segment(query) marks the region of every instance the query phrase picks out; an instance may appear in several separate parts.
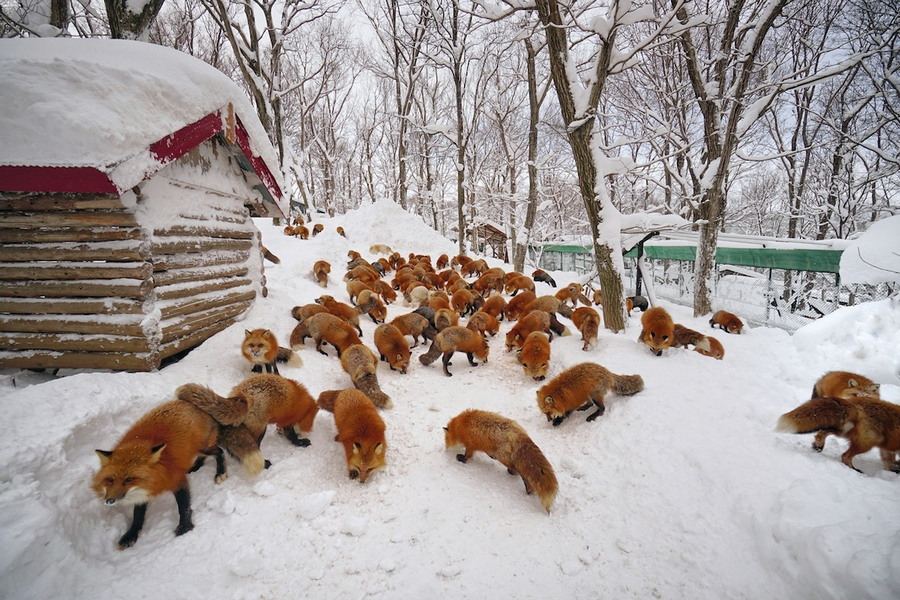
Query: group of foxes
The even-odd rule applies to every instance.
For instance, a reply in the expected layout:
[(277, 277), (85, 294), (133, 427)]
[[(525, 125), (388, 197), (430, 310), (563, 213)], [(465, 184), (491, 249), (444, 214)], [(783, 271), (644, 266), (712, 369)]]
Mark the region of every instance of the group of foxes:
[[(290, 336), (290, 348), (283, 348), (269, 329), (246, 330), (241, 349), (254, 373), (223, 397), (203, 386), (187, 383), (176, 390), (175, 399), (151, 410), (129, 429), (112, 451), (96, 450), (101, 464), (91, 487), (108, 504), (134, 506), (132, 524), (117, 544), (121, 550), (136, 543), (150, 499), (169, 491), (175, 495), (179, 518), (176, 536), (193, 529), (187, 474), (200, 468), (208, 455), (216, 458), (215, 483), (226, 480), (225, 452), (236, 458), (252, 477), (271, 465), (259, 448), (270, 423), (295, 446), (307, 447), (314, 420), (320, 409), (333, 413), (338, 440), (344, 448), (349, 476), (362, 482), (386, 463), (385, 425), (378, 410), (392, 407), (391, 399), (379, 386), (377, 375), (378, 358), (403, 375), (410, 365), (409, 335), (417, 347), (420, 337), (431, 346), (418, 360), (426, 366), (442, 358), (443, 373), (449, 377), (452, 354), (463, 351), (472, 366), (489, 359), (488, 339), (498, 333), (500, 320), (516, 321), (506, 336), (506, 351), (515, 351), (526, 375), (542, 381), (548, 371), (552, 336), (570, 333), (557, 316), (568, 318), (582, 334), (584, 351), (595, 345), (601, 318), (576, 282), (549, 296), (535, 296), (534, 280), (557, 286), (549, 275), (538, 269), (531, 276), (489, 268), (484, 260), (441, 255), (432, 267), (431, 256), (410, 254), (407, 259), (383, 245), (374, 245), (369, 252), (386, 255), (371, 263), (352, 250), (344, 279), (352, 304), (344, 304), (328, 294), (290, 311), (298, 322)], [(522, 478), (527, 494), (535, 493), (548, 514), (558, 489), (553, 468), (522, 427), (507, 417), (481, 410), (467, 410), (450, 420), (445, 428), (446, 448), (463, 447), (457, 458), (464, 463), (477, 451), (483, 452)], [(848, 391), (834, 394), (831, 386), (814, 392), (814, 400), (845, 407), (830, 420), (821, 420), (826, 411), (817, 404), (804, 412), (804, 406), (782, 417), (778, 430), (799, 432), (824, 431), (817, 438), (820, 450), (827, 432), (848, 438), (852, 444), (843, 461), (851, 466), (851, 457), (874, 446), (888, 448), (875, 434), (855, 435), (872, 420), (870, 407), (879, 401), (868, 380), (857, 376), (844, 383)], [(592, 409), (588, 422), (603, 414), (606, 394), (631, 395), (644, 389), (641, 375), (618, 375), (591, 361), (567, 368), (537, 391), (537, 407), (555, 427), (575, 411)], [(628, 305), (643, 310), (640, 340), (657, 356), (670, 347), (694, 346), (695, 351), (721, 359), (725, 352), (717, 340), (673, 323), (666, 311), (637, 296)], [(277, 364), (302, 365), (297, 352), (312, 337), (317, 351), (327, 355), (325, 343), (334, 348), (353, 387), (324, 391), (315, 400), (303, 385), (280, 375)], [(743, 326), (736, 316), (720, 311), (709, 322), (729, 333), (740, 333)], [(362, 341), (359, 319), (365, 314), (375, 323), (374, 352)], [(401, 294), (405, 304), (418, 307), (386, 323), (386, 305), (398, 300)], [(330, 264), (317, 260), (312, 274), (322, 287), (329, 287)]]

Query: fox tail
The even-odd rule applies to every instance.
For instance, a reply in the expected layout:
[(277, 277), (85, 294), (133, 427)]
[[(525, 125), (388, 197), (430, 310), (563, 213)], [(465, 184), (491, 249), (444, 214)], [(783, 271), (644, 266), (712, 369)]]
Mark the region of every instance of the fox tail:
[(529, 494), (533, 492), (538, 496), (544, 509), (549, 513), (558, 490), (558, 484), (553, 468), (536, 444), (530, 438), (523, 441), (514, 453), (513, 460), (513, 468), (522, 478), (525, 484), (526, 490)]
[(279, 347), (278, 350), (276, 360), (279, 362), (283, 362), (287, 364), (287, 366), (300, 367), (303, 365), (302, 359), (299, 355), (289, 348)]
[(852, 426), (852, 407), (842, 399), (817, 397), (812, 399), (780, 417), (775, 428), (775, 432), (788, 433), (809, 433), (823, 430), (844, 433)]
[(356, 388), (366, 394), (378, 408), (391, 408), (393, 405), (390, 397), (381, 390), (376, 377), (375, 373), (366, 373), (354, 379), (354, 384)]
[(644, 381), (640, 375), (621, 375), (611, 374), (613, 378), (613, 389), (617, 395), (632, 395), (644, 389)]
[(205, 412), (222, 425), (238, 425), (242, 423), (248, 410), (246, 399), (239, 397), (227, 398), (219, 396), (209, 388), (193, 383), (180, 386), (176, 391), (176, 398), (194, 405)]
[(436, 341), (433, 341), (430, 349), (419, 357), (421, 364), (425, 365), (429, 365), (436, 361), (441, 354), (441, 351)]
[(240, 461), (245, 472), (251, 476), (257, 476), (265, 466), (265, 460), (260, 450), (258, 443), (246, 426), (240, 425), (238, 426), (221, 426), (219, 434), (219, 441), (223, 448)]

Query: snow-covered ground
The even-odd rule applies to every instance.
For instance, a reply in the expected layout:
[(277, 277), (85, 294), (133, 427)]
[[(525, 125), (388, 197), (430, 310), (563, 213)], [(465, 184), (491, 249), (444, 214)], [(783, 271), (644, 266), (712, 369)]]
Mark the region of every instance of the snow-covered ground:
[[(722, 362), (677, 348), (658, 358), (635, 342), (640, 326), (637, 312), (622, 335), (602, 331), (597, 348), (584, 353), (577, 335), (552, 341), (551, 376), (581, 361), (595, 361), (618, 373), (643, 375), (647, 388), (633, 397), (608, 397), (606, 414), (589, 424), (580, 412), (554, 429), (536, 409), (534, 383), (503, 347), (504, 322), (487, 364), (470, 368), (461, 356), (454, 361), (452, 378), (443, 377), (439, 362), (425, 368), (416, 360), (425, 347), (417, 347), (407, 376), (380, 366), (378, 376), (395, 407), (382, 413), (387, 426), (388, 467), (361, 484), (348, 478), (331, 413), (318, 414), (309, 448), (298, 448), (271, 432), (262, 447), (274, 465), (253, 481), (229, 458), (230, 478), (215, 486), (211, 465), (190, 476), (195, 530), (175, 538), (177, 513), (170, 493), (150, 502), (145, 528), (134, 548), (118, 552), (116, 542), (131, 521), (131, 508), (106, 508), (88, 487), (98, 463), (94, 448), (110, 449), (137, 418), (189, 381), (209, 385), (223, 395), (250, 373), (238, 350), (246, 329), (269, 327), (285, 345), (295, 324), (289, 310), (324, 293), (311, 276), (313, 261), (326, 258), (334, 267), (327, 293), (347, 302), (342, 275), (348, 249), (370, 258), (369, 245), (382, 242), (403, 253), (453, 254), (455, 246), (388, 201), (323, 221), (326, 232), (308, 241), (283, 236), (281, 229), (261, 220), (264, 243), (283, 260), (267, 269), (269, 296), (257, 302), (244, 321), (211, 338), (180, 361), (154, 373), (64, 373), (0, 372), (0, 399), (5, 417), (0, 428), (0, 595), (4, 598), (427, 598), (752, 598), (900, 598), (899, 476), (882, 470), (876, 450), (854, 460), (864, 474), (850, 470), (838, 460), (847, 442), (830, 437), (823, 454), (810, 451), (811, 436), (773, 433), (778, 416), (807, 400), (814, 381), (828, 369), (853, 370), (882, 383), (883, 398), (900, 401), (900, 308), (896, 299), (841, 310), (791, 336), (778, 329), (753, 328), (739, 336), (713, 330), (684, 307), (667, 305), (678, 322), (718, 337), (727, 351)], [(496, 411), (521, 423), (556, 469), (560, 489), (550, 516), (500, 464), (481, 454), (465, 465), (443, 448), (443, 425), (467, 407)], [(350, 385), (336, 358), (315, 353), (309, 341), (300, 368), (282, 367), (282, 374), (302, 382), (313, 394)], [(364, 341), (372, 347), (373, 322), (363, 318)], [(389, 319), (412, 309), (395, 303), (389, 307)], [(575, 280), (575, 274), (555, 272), (557, 283)], [(333, 231), (342, 224), (347, 240)], [(539, 282), (538, 293), (554, 292)]]

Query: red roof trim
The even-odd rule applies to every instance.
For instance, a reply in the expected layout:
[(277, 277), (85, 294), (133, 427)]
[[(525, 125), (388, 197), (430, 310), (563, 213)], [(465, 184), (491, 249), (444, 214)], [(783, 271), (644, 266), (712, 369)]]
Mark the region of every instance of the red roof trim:
[(0, 166), (0, 191), (64, 193), (121, 193), (106, 174), (93, 167), (12, 166)]
[(262, 182), (273, 196), (278, 199), (282, 198), (283, 193), (265, 162), (253, 153), (250, 147), (248, 134), (240, 119), (236, 117), (236, 134), (237, 142), (243, 153), (248, 159)]
[[(37, 166), (0, 166), (0, 191), (68, 193), (121, 193), (106, 173), (94, 167), (75, 166), (65, 167)], [(179, 158), (224, 129), (221, 111), (215, 111), (150, 145), (149, 150), (161, 167)], [(263, 159), (253, 154), (246, 129), (238, 117), (236, 131), (238, 145), (269, 192), (278, 200), (284, 195), (275, 178)], [(145, 179), (153, 175), (157, 170), (146, 174)]]

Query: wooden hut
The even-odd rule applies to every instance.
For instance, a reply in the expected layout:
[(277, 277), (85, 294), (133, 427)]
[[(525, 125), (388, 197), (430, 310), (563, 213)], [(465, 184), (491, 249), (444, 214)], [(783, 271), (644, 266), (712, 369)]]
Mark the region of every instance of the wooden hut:
[(282, 192), (274, 152), (241, 90), (217, 70), (180, 52), (138, 41), (58, 40), (8, 40), (0, 57), (0, 92), (2, 145), (0, 159), (0, 368), (80, 368), (148, 371), (158, 368), (163, 360), (196, 345), (235, 322), (265, 290), (262, 246), (251, 216), (282, 216)]

